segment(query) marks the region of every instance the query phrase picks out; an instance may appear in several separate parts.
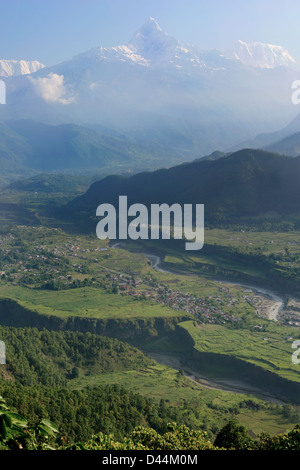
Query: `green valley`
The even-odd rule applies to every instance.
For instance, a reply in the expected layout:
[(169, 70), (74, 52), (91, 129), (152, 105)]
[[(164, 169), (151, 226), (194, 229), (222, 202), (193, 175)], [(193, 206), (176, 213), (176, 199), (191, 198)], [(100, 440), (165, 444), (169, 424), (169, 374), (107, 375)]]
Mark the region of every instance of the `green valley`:
[[(268, 432), (275, 436), (293, 429), (299, 421), (299, 365), (292, 362), (293, 342), (299, 339), (299, 233), (296, 227), (288, 224), (279, 228), (272, 217), (257, 225), (243, 223), (229, 226), (207, 224), (205, 231), (205, 246), (198, 252), (186, 252), (181, 241), (171, 240), (112, 242), (98, 240), (95, 233), (96, 219), (83, 209), (64, 218), (66, 208), (77, 204), (89, 183), (86, 177), (40, 175), (14, 184), (2, 192), (3, 203), (13, 205), (11, 212), (3, 210), (0, 249), (0, 339), (6, 343), (6, 364), (1, 366), (0, 392), (10, 405), (35, 424), (41, 416), (56, 423), (66, 442), (89, 441), (94, 433), (113, 433), (117, 439), (124, 439), (137, 426), (144, 425), (158, 432), (166, 432), (169, 421), (206, 433), (212, 441), (233, 417), (257, 440), (261, 432)], [(92, 424), (87, 431), (86, 419)], [(122, 423), (119, 428), (117, 415)]]

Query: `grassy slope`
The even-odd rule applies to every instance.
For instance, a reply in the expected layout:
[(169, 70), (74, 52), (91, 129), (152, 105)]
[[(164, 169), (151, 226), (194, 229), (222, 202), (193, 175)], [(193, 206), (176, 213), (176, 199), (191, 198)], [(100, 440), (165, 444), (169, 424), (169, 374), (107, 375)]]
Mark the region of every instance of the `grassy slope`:
[[(255, 433), (265, 430), (273, 433), (284, 431), (293, 427), (295, 421), (283, 417), (280, 411), (258, 399), (246, 394), (231, 393), (207, 389), (183, 376), (177, 369), (160, 365), (137, 349), (119, 341), (90, 334), (71, 332), (39, 332), (35, 329), (25, 328), (24, 329), (0, 327), (0, 337), (7, 343), (7, 366), (0, 366), (0, 377), (9, 382), (20, 383), (24, 386), (37, 386), (39, 382), (45, 386), (65, 387), (71, 390), (78, 390), (88, 387), (117, 384), (123, 386), (128, 390), (159, 402), (166, 399), (168, 404), (193, 413), (192, 421), (195, 426), (204, 426), (210, 432), (222, 426), (235, 408), (239, 412), (237, 416)], [(239, 403), (249, 400), (259, 406), (259, 410), (254, 412), (247, 408), (241, 409)], [(76, 366), (78, 378), (72, 378), (72, 371)]]
[(198, 325), (195, 327), (193, 322), (183, 322), (180, 325), (187, 330), (195, 343), (195, 348), (202, 352), (210, 352), (216, 354), (223, 354), (233, 356), (246, 361), (252, 363), (292, 381), (300, 382), (299, 365), (292, 364), (292, 354), (294, 350), (291, 347), (292, 341), (286, 338), (291, 335), (297, 334), (297, 330), (290, 328), (281, 328), (270, 324), (267, 332), (258, 332), (240, 329), (236, 330), (219, 325)]
[[(126, 318), (126, 315), (133, 316), (140, 316), (140, 308), (143, 307), (143, 314), (150, 317), (160, 315), (175, 315), (174, 310), (146, 302), (142, 303), (123, 297), (105, 293), (100, 289), (84, 288), (66, 291), (52, 292), (38, 291), (5, 284), (1, 287), (0, 292), (1, 296), (14, 298), (28, 307), (36, 309), (40, 312), (64, 316), (74, 315), (103, 318), (107, 317)], [(200, 391), (199, 386), (184, 381), (178, 386), (177, 372), (157, 365), (146, 370), (134, 370), (121, 373), (105, 374), (87, 379), (82, 376), (70, 385), (75, 388), (91, 384), (106, 383), (121, 383), (139, 390), (147, 396), (153, 395), (153, 389), (157, 398), (169, 396), (172, 401), (180, 403), (188, 396), (192, 398), (194, 393), (202, 398), (206, 395), (209, 402), (214, 395), (213, 399), (225, 404), (228, 396), (228, 403), (233, 403), (238, 398), (233, 394), (228, 394), (220, 392)], [(175, 281), (181, 283), (180, 289), (192, 292), (200, 291), (207, 294), (216, 293), (216, 285), (210, 282), (190, 275), (188, 279), (181, 276), (155, 274), (171, 284)], [(101, 265), (109, 269), (121, 270), (129, 266), (133, 268), (145, 266), (145, 258), (140, 255), (133, 255), (124, 250), (115, 250), (112, 258), (102, 260)], [(255, 426), (261, 430), (281, 430), (290, 425), (265, 410), (255, 413)], [(60, 232), (51, 239), (51, 234), (49, 231), (47, 240), (57, 244), (57, 237), (62, 241), (66, 241), (66, 235)], [(241, 417), (244, 423), (250, 423), (253, 430), (253, 414), (247, 411)], [(225, 341), (227, 336), (231, 345), (241, 338), (230, 337), (232, 330), (228, 333), (226, 329), (226, 335), (219, 335)], [(216, 417), (215, 410), (209, 410), (205, 408), (211, 424)], [(260, 357), (261, 352), (256, 343), (252, 351)], [(89, 246), (90, 241), (84, 241), (84, 248)], [(247, 360), (253, 359), (247, 350)], [(82, 238), (71, 238), (74, 243)], [(210, 337), (210, 345), (213, 345), (214, 338)], [(263, 423), (268, 422), (268, 429)], [(45, 235), (40, 233), (41, 239)], [(240, 330), (235, 333), (240, 335)], [(236, 354), (241, 354), (237, 349)], [(288, 334), (284, 328), (284, 334)]]
[(236, 393), (207, 389), (185, 377), (181, 376), (175, 369), (157, 363), (151, 366), (136, 370), (130, 370), (122, 372), (114, 372), (91, 377), (82, 377), (70, 381), (68, 386), (72, 389), (80, 389), (87, 386), (93, 386), (109, 384), (116, 384), (123, 385), (126, 389), (138, 392), (144, 396), (156, 400), (167, 399), (170, 404), (177, 407), (185, 406), (185, 402), (189, 403), (198, 417), (198, 424), (205, 423), (208, 430), (220, 427), (224, 424), (231, 414), (231, 410), (241, 402), (245, 400), (252, 400), (256, 403), (265, 404), (257, 411), (247, 409), (238, 411), (234, 416), (245, 426), (257, 435), (264, 431), (273, 434), (280, 433), (293, 427), (294, 421), (283, 417), (274, 407), (266, 405), (263, 401), (249, 394)]
[(60, 291), (54, 291), (36, 290), (19, 286), (13, 286), (5, 285), (0, 287), (0, 298), (9, 298), (15, 300), (21, 305), (40, 314), (54, 315), (64, 318), (76, 316), (87, 318), (105, 319), (114, 318), (120, 319), (170, 317), (182, 316), (182, 312), (177, 312), (166, 306), (161, 305), (148, 301), (141, 301), (128, 297), (106, 293), (103, 289), (87, 287)]

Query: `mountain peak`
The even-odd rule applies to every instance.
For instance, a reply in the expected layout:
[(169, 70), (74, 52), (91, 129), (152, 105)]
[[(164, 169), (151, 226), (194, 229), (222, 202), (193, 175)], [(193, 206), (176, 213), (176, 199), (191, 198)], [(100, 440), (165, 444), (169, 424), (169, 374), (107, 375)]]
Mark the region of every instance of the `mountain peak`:
[(256, 42), (247, 43), (241, 40), (238, 40), (230, 51), (227, 52), (227, 57), (238, 60), (246, 65), (262, 68), (274, 68), (280, 66), (284, 66), (289, 67), (295, 65), (295, 60), (284, 47), (276, 45)]
[(134, 35), (131, 40), (129, 45), (137, 52), (142, 54), (146, 57), (150, 55), (156, 54), (166, 49), (166, 48), (175, 47), (178, 45), (178, 41), (165, 33), (157, 22), (153, 17), (149, 17), (147, 21), (143, 25)]
[(7, 77), (21, 75), (25, 75), (33, 73), (40, 69), (46, 67), (37, 60), (32, 61), (24, 60), (10, 60), (0, 59), (0, 76)]
[(145, 27), (149, 29), (156, 29), (158, 31), (162, 31), (162, 29), (158, 23), (153, 17), (149, 17), (147, 21), (145, 22), (143, 27)]

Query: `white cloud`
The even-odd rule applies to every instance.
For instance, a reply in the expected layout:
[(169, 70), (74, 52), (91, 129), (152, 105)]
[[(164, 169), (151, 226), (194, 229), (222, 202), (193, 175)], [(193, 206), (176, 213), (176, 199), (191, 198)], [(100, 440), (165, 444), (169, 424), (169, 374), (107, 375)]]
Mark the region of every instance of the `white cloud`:
[(92, 90), (93, 90), (99, 86), (100, 85), (96, 82), (92, 82), (91, 84), (90, 82), (89, 89)]
[(46, 102), (59, 103), (67, 105), (75, 101), (73, 96), (69, 96), (67, 88), (64, 83), (64, 75), (59, 75), (55, 73), (50, 73), (45, 77), (37, 77), (39, 78), (28, 77), (31, 82), (34, 86), (36, 93), (43, 98)]

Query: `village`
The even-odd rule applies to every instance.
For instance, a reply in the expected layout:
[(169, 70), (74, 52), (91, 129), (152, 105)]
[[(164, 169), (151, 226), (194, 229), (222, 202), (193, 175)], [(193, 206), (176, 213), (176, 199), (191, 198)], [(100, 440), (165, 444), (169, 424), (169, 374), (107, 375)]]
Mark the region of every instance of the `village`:
[[(133, 297), (134, 299), (153, 302), (165, 305), (177, 311), (187, 312), (200, 322), (221, 324), (238, 322), (240, 318), (233, 313), (231, 308), (238, 300), (225, 288), (220, 285), (220, 296), (199, 296), (171, 288), (147, 273), (143, 273), (130, 269), (121, 270), (109, 268), (110, 264), (104, 262), (110, 258), (110, 248), (105, 245), (101, 246), (92, 244), (83, 246), (79, 243), (53, 243), (46, 246), (43, 242), (32, 245), (29, 253), (27, 247), (17, 245), (15, 237), (11, 234), (1, 239), (0, 262), (0, 281), (32, 288), (58, 290), (62, 290), (86, 287), (103, 288), (107, 293)], [(245, 289), (238, 301), (248, 303), (260, 317), (266, 318), (266, 312), (270, 305), (270, 300), (256, 294), (249, 289)], [(290, 324), (291, 319), (286, 317), (284, 323)], [(294, 317), (292, 323), (298, 323)]]
[[(90, 286), (97, 288), (104, 288), (108, 293), (122, 295), (131, 296), (138, 300), (149, 301), (166, 305), (177, 311), (182, 311), (192, 315), (199, 321), (207, 323), (218, 323), (235, 322), (239, 319), (232, 314), (224, 312), (221, 307), (222, 298), (200, 298), (190, 294), (171, 289), (165, 285), (153, 280), (151, 276), (132, 271), (122, 272), (108, 268), (99, 264), (98, 254), (107, 258), (110, 250), (106, 247), (82, 247), (78, 244), (74, 243), (52, 244), (51, 249), (43, 243), (32, 246), (31, 251), (23, 250), (14, 246), (14, 237), (10, 236), (1, 240), (1, 248), (0, 281), (27, 287), (60, 290)], [(90, 260), (94, 262), (95, 269), (91, 268)]]
[(167, 286), (160, 283), (154, 282), (150, 276), (143, 279), (139, 277), (129, 276), (125, 274), (109, 275), (110, 280), (116, 288), (121, 295), (126, 295), (135, 297), (139, 299), (147, 300), (159, 303), (165, 305), (178, 311), (183, 311), (192, 315), (199, 321), (207, 323), (218, 323), (235, 322), (240, 319), (232, 314), (224, 312), (217, 304), (223, 302), (221, 298), (200, 298), (193, 295), (176, 290), (171, 289)]

